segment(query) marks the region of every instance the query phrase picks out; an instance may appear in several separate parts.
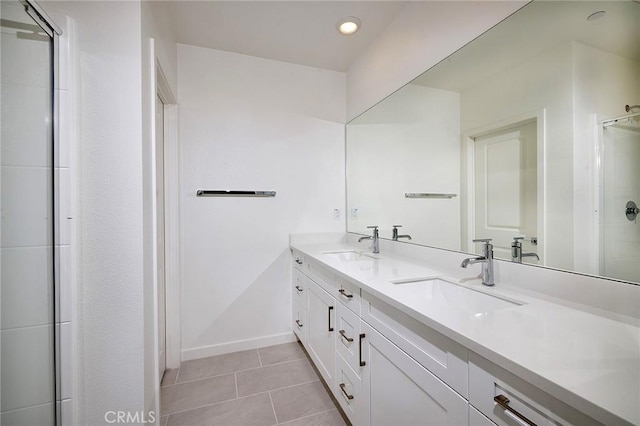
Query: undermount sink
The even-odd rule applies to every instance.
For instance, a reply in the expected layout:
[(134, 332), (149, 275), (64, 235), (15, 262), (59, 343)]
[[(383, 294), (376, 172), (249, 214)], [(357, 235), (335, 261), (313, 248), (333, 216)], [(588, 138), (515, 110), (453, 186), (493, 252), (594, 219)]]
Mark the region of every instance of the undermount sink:
[(365, 261), (378, 260), (374, 256), (359, 252), (350, 250), (351, 251), (344, 251), (326, 252), (322, 253), (333, 258), (340, 261), (347, 262)]
[(404, 280), (392, 281), (393, 284), (401, 284), (411, 298), (427, 298), (436, 306), (440, 309), (452, 310), (467, 314), (471, 316), (479, 317), (485, 314), (496, 310), (515, 307), (522, 305), (522, 303), (515, 302), (464, 287), (448, 281), (438, 278), (430, 278), (426, 279)]

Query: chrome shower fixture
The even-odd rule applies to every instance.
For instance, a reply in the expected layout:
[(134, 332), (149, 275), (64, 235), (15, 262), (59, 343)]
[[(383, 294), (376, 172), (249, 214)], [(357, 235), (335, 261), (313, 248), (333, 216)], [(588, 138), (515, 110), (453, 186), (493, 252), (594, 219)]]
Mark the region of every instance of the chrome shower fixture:
[(640, 105), (635, 105), (629, 106), (631, 105), (625, 105), (625, 111), (628, 112), (629, 112), (634, 109), (640, 110)]

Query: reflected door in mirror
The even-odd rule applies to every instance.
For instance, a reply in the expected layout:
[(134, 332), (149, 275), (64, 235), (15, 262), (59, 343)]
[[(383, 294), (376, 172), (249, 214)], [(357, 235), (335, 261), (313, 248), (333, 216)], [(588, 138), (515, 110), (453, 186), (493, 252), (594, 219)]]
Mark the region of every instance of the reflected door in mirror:
[(536, 126), (535, 121), (530, 121), (507, 130), (499, 130), (474, 139), (474, 197), (475, 203), (474, 216), (475, 238), (489, 238), (493, 239), (495, 257), (507, 259), (511, 257), (511, 244), (515, 236), (527, 236), (523, 248), (528, 252), (536, 252), (538, 247), (531, 244), (530, 239), (538, 235), (537, 171)]

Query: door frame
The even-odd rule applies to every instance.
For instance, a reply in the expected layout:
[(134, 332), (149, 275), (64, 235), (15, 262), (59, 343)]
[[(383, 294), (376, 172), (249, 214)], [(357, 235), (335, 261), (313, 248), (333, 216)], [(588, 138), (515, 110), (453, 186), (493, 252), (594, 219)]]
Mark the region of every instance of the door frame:
[(542, 108), (534, 111), (512, 116), (503, 120), (463, 132), (461, 142), (462, 171), (461, 206), (461, 245), (462, 251), (473, 252), (473, 240), (475, 233), (475, 139), (499, 131), (514, 127), (523, 122), (536, 120), (537, 164), (537, 224), (539, 241), (538, 252), (542, 260), (546, 262), (546, 229), (544, 225), (547, 221), (546, 212), (546, 138), (546, 109)]
[[(155, 60), (155, 85), (152, 117), (154, 121), (153, 129), (155, 129), (155, 96), (159, 97), (164, 105), (164, 196), (165, 236), (165, 361), (166, 369), (178, 368), (180, 364), (180, 286), (179, 213), (179, 158), (178, 135), (178, 112), (177, 101), (159, 62)], [(154, 193), (154, 206), (157, 206), (157, 200)], [(158, 238), (154, 227), (154, 241)], [(154, 285), (157, 285), (157, 277), (154, 277)], [(158, 253), (153, 253), (156, 260)], [(155, 131), (152, 139), (155, 141)], [(158, 317), (156, 308), (156, 322)]]

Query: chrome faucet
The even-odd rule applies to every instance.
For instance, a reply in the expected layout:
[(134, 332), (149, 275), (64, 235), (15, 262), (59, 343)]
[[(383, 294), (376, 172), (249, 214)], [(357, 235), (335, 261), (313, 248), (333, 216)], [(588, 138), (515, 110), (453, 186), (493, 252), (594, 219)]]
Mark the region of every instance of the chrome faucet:
[(392, 240), (397, 241), (401, 238), (406, 238), (409, 240), (411, 240), (412, 239), (410, 235), (407, 234), (403, 235), (398, 235), (398, 228), (403, 226), (401, 225), (393, 225), (393, 227)]
[(372, 251), (375, 255), (379, 253), (379, 237), (378, 226), (367, 226), (368, 229), (373, 229), (373, 235), (371, 236), (367, 236), (359, 238), (358, 242), (363, 242), (361, 241), (369, 239), (373, 240)]
[(538, 260), (540, 260), (539, 256), (535, 252), (526, 253), (522, 253), (522, 244), (520, 240), (522, 240), (526, 237), (522, 236), (514, 237), (511, 246), (511, 258), (512, 262), (522, 263), (522, 258), (527, 257), (534, 257)]
[(471, 264), (482, 263), (482, 284), (488, 286), (495, 286), (494, 276), (493, 255), (493, 245), (489, 242), (493, 241), (490, 239), (474, 239), (473, 242), (483, 242), (483, 254), (481, 257), (469, 258), (463, 260), (461, 264), (462, 269)]

